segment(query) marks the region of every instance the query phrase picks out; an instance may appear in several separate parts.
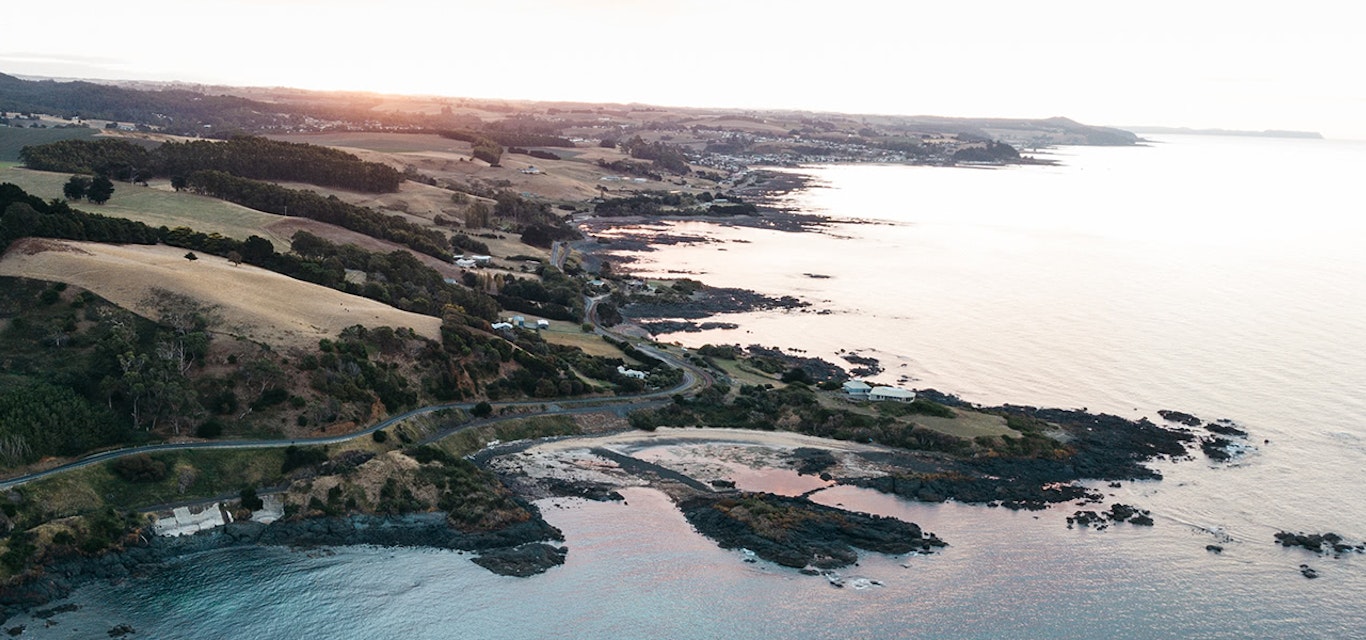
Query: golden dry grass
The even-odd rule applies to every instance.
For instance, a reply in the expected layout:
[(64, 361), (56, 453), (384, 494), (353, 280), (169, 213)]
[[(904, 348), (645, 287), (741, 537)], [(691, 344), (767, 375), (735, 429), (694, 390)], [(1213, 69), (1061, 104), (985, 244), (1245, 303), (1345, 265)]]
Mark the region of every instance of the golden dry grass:
[(252, 338), (277, 347), (304, 347), (316, 344), (320, 338), (336, 336), (342, 329), (352, 325), (410, 327), (423, 336), (439, 339), (440, 319), (398, 310), (384, 304), (246, 265), (235, 266), (222, 258), (203, 254), (195, 261), (186, 260), (184, 250), (165, 246), (117, 245), (38, 239), (28, 239), (15, 243), (0, 261), (0, 275), (69, 282), (144, 316), (153, 312), (142, 304), (153, 288), (161, 288), (217, 306), (221, 321), (216, 330)]

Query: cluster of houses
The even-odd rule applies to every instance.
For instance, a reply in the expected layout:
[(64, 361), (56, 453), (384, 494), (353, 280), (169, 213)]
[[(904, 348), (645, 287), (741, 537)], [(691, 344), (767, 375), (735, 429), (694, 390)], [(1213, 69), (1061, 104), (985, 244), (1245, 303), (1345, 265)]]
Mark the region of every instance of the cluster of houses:
[[(528, 325), (525, 317), (519, 315), (507, 320), (491, 324), (491, 328), (496, 331), (500, 330), (516, 328), (534, 328)], [(550, 325), (550, 321), (543, 319), (536, 319), (533, 327), (537, 330), (549, 329)]]
[(910, 402), (914, 401), (916, 395), (914, 391), (888, 386), (872, 386), (865, 382), (856, 380), (844, 382), (842, 388), (848, 399), (855, 400)]

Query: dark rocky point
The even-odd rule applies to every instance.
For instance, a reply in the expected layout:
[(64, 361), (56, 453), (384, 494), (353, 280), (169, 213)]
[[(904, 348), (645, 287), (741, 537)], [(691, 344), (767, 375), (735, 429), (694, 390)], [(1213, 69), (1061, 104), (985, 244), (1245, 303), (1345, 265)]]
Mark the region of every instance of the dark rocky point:
[(928, 551), (946, 544), (932, 535), (923, 534), (917, 525), (895, 519), (843, 510), (816, 504), (804, 499), (754, 493), (728, 496), (703, 495), (686, 499), (679, 504), (680, 509), (697, 530), (727, 549), (746, 548), (765, 560), (793, 568), (814, 567), (828, 569), (854, 564), (858, 561), (855, 548), (890, 554), (902, 554), (914, 551)]
[(1178, 411), (1164, 409), (1157, 412), (1165, 420), (1181, 424), (1190, 427), (1198, 427), (1204, 422), (1197, 417), (1190, 414)]
[(563, 564), (568, 551), (566, 547), (557, 547), (537, 542), (510, 548), (499, 548), (491, 549), (474, 558), (473, 562), (486, 569), (500, 575), (518, 577), (527, 577), (542, 573), (551, 568)]

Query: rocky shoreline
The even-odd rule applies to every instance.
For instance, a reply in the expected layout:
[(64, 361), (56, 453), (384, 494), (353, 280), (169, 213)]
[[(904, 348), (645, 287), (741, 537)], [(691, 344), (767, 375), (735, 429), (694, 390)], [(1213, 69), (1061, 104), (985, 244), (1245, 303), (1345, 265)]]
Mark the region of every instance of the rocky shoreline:
[(523, 577), (537, 574), (564, 563), (567, 548), (548, 545), (546, 541), (563, 541), (562, 533), (539, 517), (489, 532), (463, 532), (451, 527), (444, 512), (387, 516), (360, 515), (278, 521), (268, 525), (252, 522), (237, 522), (189, 536), (141, 536), (135, 544), (97, 556), (77, 556), (58, 559), (47, 565), (42, 572), (18, 583), (0, 587), (0, 623), (14, 615), (69, 596), (77, 588), (98, 581), (118, 581), (149, 574), (177, 557), (212, 550), (244, 546), (315, 547), (368, 545), (391, 547), (421, 547), (476, 552), (475, 563), (497, 574)]

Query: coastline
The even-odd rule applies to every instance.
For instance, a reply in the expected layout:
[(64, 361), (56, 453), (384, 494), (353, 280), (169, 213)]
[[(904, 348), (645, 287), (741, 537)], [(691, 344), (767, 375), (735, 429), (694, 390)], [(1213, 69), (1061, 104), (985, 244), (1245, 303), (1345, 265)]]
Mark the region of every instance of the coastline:
[(421, 547), (476, 553), (476, 563), (500, 575), (529, 576), (563, 563), (566, 550), (547, 543), (564, 540), (561, 532), (538, 518), (491, 532), (463, 533), (449, 526), (446, 513), (436, 512), (385, 516), (356, 515), (344, 517), (324, 517), (277, 521), (268, 525), (254, 522), (236, 522), (188, 536), (139, 536), (136, 541), (125, 548), (95, 556), (74, 556), (53, 561), (39, 574), (0, 589), (0, 623), (13, 616), (70, 596), (77, 588), (98, 581), (119, 581), (149, 574), (173, 559), (205, 551), (253, 545), (308, 548), (340, 546)]

